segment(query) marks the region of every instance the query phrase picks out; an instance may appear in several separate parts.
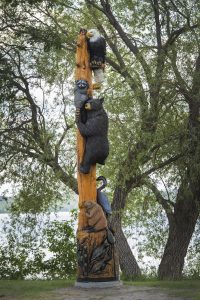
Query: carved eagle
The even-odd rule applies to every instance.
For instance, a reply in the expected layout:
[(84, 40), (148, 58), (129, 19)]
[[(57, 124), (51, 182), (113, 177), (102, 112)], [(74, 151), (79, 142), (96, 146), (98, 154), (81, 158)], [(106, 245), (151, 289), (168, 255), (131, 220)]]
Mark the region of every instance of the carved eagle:
[(91, 29), (87, 31), (88, 43), (88, 48), (90, 55), (90, 64), (92, 69), (95, 69), (102, 68), (105, 63), (106, 49), (106, 42), (105, 40), (96, 29)]

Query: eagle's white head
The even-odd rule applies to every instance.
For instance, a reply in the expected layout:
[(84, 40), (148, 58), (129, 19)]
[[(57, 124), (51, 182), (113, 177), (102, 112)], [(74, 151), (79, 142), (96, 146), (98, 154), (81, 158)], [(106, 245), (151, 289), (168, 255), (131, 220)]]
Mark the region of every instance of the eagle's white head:
[(91, 29), (87, 31), (87, 36), (90, 40), (91, 42), (95, 42), (97, 40), (101, 37), (100, 33), (95, 29)]

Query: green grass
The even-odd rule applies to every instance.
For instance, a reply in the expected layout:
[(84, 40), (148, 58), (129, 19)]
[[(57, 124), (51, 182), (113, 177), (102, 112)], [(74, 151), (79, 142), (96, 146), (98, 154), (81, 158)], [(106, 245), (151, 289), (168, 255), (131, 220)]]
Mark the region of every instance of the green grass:
[(124, 282), (124, 284), (138, 286), (142, 286), (155, 287), (167, 289), (167, 293), (177, 296), (182, 296), (190, 298), (194, 300), (200, 300), (200, 280), (191, 280), (171, 281), (167, 281), (149, 280), (145, 280), (143, 281), (128, 281)]
[[(74, 286), (74, 280), (51, 280), (53, 281), (37, 280), (33, 281), (29, 280), (0, 280), (0, 300), (36, 300), (46, 300), (55, 299), (55, 293), (56, 289), (66, 288), (68, 286)], [(187, 297), (194, 300), (200, 300), (200, 280), (193, 280), (171, 281), (145, 280), (141, 281), (124, 281), (124, 284), (138, 286), (156, 287), (161, 289), (165, 289), (165, 292), (171, 295), (182, 297)], [(62, 295), (58, 295), (58, 299), (63, 299)], [(65, 294), (65, 300), (66, 298), (66, 292)]]
[(8, 299), (27, 300), (33, 300), (38, 299), (36, 300), (45, 299), (51, 299), (51, 292), (59, 288), (66, 288), (66, 287), (74, 284), (74, 281), (70, 280), (34, 280), (0, 280), (0, 299), (4, 300)]

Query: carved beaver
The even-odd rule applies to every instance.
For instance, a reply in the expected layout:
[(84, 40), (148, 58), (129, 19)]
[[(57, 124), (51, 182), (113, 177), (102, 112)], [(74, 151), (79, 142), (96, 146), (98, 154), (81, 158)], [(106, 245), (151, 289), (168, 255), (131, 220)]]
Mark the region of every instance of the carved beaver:
[(88, 227), (84, 228), (90, 232), (95, 232), (100, 231), (104, 229), (107, 229), (107, 220), (104, 213), (102, 208), (100, 205), (93, 201), (86, 201), (84, 204), (85, 214), (87, 218), (88, 222)]

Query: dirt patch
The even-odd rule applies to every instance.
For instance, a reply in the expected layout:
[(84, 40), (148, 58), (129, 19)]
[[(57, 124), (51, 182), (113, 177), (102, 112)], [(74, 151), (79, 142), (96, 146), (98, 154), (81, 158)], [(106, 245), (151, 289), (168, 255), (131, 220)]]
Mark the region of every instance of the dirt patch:
[(114, 288), (98, 289), (94, 288), (90, 289), (84, 289), (75, 287), (71, 287), (64, 289), (59, 289), (54, 292), (54, 299), (57, 300), (188, 300), (192, 298), (177, 297), (167, 294), (167, 291), (158, 288), (148, 287), (141, 287), (127, 286), (125, 285), (120, 287)]
[(24, 296), (21, 298), (11, 296), (11, 297), (1, 294), (0, 300), (17, 300), (21, 299), (26, 300), (191, 300), (191, 298), (173, 296), (177, 290), (162, 289), (153, 287), (141, 287), (133, 286), (123, 285), (119, 287), (107, 288), (94, 288), (86, 289), (75, 287), (68, 287), (40, 293), (36, 296)]

